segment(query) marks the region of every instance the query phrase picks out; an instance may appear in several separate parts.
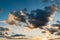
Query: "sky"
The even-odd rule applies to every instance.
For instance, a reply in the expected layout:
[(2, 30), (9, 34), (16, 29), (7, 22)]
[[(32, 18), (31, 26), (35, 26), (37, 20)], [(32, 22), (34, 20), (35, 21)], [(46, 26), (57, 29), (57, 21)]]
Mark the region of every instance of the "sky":
[[(42, 0), (0, 0), (0, 21), (6, 20), (8, 18), (8, 15), (10, 11), (17, 11), (17, 10), (21, 10), (25, 8), (28, 10), (29, 14), (31, 10), (42, 9), (46, 6), (53, 4), (49, 2), (48, 4), (47, 2), (42, 2)], [(53, 21), (55, 23), (57, 20), (60, 20), (60, 12), (59, 12), (60, 10), (57, 12), (57, 14), (54, 16), (54, 20)], [(0, 22), (0, 26), (4, 26), (5, 24), (2, 23), (2, 22)], [(40, 32), (40, 31), (38, 31), (39, 29), (36, 29), (35, 33), (37, 34), (38, 32)], [(32, 31), (32, 33), (30, 35), (34, 32)], [(15, 28), (16, 29), (16, 28)], [(15, 31), (16, 31), (16, 30)], [(37, 32), (36, 32), (37, 31)], [(17, 33), (18, 33), (18, 32)]]
[[(42, 0), (0, 0), (0, 21), (6, 20), (8, 17), (10, 11), (14, 11), (21, 10), (25, 8), (29, 11), (28, 12), (29, 14), (31, 10), (42, 9), (46, 6), (48, 6), (56, 2), (58, 2), (59, 3), (60, 1), (58, 0), (54, 0), (55, 2), (51, 2), (51, 0), (46, 1), (46, 0), (45, 1), (45, 2)], [(57, 20), (60, 20), (60, 9), (59, 9), (55, 16), (54, 15), (54, 19), (53, 22), (50, 23), (56, 23)], [(0, 22), (0, 25), (2, 25), (4, 24)], [(59, 4), (57, 5), (59, 6)]]
[[(28, 11), (29, 12), (32, 10), (39, 9), (43, 9), (45, 5), (46, 6), (53, 4), (49, 2), (43, 2), (43, 0), (0, 0), (0, 19), (1, 21), (7, 19), (8, 17), (9, 12), (12, 11), (22, 10), (22, 9), (26, 8)], [(60, 16), (60, 12), (58, 12), (54, 18), (54, 21), (59, 20), (60, 20), (59, 18), (60, 18), (59, 14)]]

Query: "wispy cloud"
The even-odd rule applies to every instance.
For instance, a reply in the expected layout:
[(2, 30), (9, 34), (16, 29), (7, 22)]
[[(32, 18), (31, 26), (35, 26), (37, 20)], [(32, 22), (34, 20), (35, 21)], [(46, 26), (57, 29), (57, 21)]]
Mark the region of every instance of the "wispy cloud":
[(4, 9), (0, 8), (0, 13), (4, 11), (2, 10)]

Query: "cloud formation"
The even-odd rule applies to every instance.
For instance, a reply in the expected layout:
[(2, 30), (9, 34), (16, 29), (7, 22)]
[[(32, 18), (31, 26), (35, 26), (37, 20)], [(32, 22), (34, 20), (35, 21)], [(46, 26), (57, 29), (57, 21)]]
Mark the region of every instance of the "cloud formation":
[[(43, 26), (47, 25), (48, 22), (52, 20), (52, 17), (57, 10), (58, 12), (58, 7), (55, 5), (50, 5), (52, 6), (48, 6), (44, 7), (44, 10), (40, 9), (33, 10), (29, 13), (31, 14), (27, 13), (27, 10), (26, 9), (19, 11), (14, 12), (10, 12), (8, 19), (5, 21), (9, 24), (14, 25), (20, 25), (20, 22), (24, 22), (25, 23), (29, 26), (33, 26), (34, 28), (39, 27), (39, 29), (42, 25)], [(26, 22), (26, 20), (27, 20), (27, 21)]]
[(48, 22), (52, 20), (54, 14), (58, 9), (59, 8), (55, 5), (53, 5), (45, 7), (45, 10), (40, 9), (32, 10), (31, 13), (31, 18), (32, 18), (29, 22), (32, 24), (36, 27), (38, 27), (45, 26)]
[(6, 23), (10, 24), (11, 25), (20, 25), (21, 22), (27, 23), (25, 21), (25, 15), (26, 17), (27, 18), (26, 14), (27, 15), (29, 15), (25, 13), (27, 13), (26, 10), (27, 9), (25, 9), (20, 11), (16, 11), (12, 12), (14, 11), (10, 12), (10, 13), (7, 20), (6, 19)]

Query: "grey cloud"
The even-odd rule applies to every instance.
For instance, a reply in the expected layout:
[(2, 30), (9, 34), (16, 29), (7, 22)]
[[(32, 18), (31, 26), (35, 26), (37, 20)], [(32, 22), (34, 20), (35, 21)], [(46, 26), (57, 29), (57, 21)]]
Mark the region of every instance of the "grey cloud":
[[(29, 22), (34, 25), (34, 26), (39, 27), (47, 25), (47, 24), (49, 21), (49, 16), (50, 18), (52, 14), (53, 15), (56, 10), (57, 12), (58, 8), (58, 7), (54, 5), (49, 6), (45, 7), (45, 10), (40, 9), (32, 10), (31, 13), (31, 18), (32, 18)], [(33, 21), (33, 19), (34, 19), (34, 20)]]
[[(50, 6), (44, 7), (44, 10), (40, 9), (33, 10), (29, 13), (31, 14), (27, 13), (27, 10), (25, 9), (20, 11), (12, 12), (10, 14), (7, 20), (7, 23), (12, 24), (10, 25), (16, 24), (14, 25), (18, 24), (21, 25), (19, 23), (21, 22), (25, 22), (26, 24), (30, 24), (34, 26), (35, 28), (38, 27), (40, 28), (42, 26), (48, 25), (46, 24), (50, 21), (49, 16), (50, 18), (52, 14), (53, 16), (54, 12), (58, 11), (58, 7), (56, 5), (52, 5)], [(28, 23), (26, 23), (26, 20), (28, 20)], [(16, 22), (17, 20), (18, 22), (17, 24)]]

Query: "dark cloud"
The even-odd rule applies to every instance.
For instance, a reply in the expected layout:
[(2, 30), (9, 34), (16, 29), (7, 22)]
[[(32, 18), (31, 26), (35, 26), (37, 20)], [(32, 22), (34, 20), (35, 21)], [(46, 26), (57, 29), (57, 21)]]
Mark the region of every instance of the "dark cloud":
[(58, 31), (58, 29), (52, 28), (48, 28), (48, 31), (52, 34)]
[(8, 31), (10, 29), (6, 28), (0, 27), (0, 31)]
[[(18, 24), (21, 25), (19, 23), (22, 22), (26, 23), (29, 27), (30, 25), (34, 26), (36, 29), (36, 27), (43, 28), (41, 27), (47, 25), (47, 24), (50, 20), (51, 15), (53, 15), (55, 11), (56, 12), (58, 9), (59, 8), (55, 5), (50, 5), (52, 6), (48, 6), (43, 9), (45, 10), (40, 9), (32, 10), (30, 14), (26, 12), (28, 11), (26, 9), (19, 11), (14, 12), (10, 12), (10, 14), (7, 20), (7, 23), (12, 24), (10, 25), (16, 24), (14, 25)], [(25, 21), (28, 20), (28, 22)], [(18, 23), (16, 23), (17, 22), (18, 20)]]
[(60, 24), (52, 24), (52, 26), (55, 26), (60, 27)]
[(58, 8), (58, 7), (54, 5), (49, 6), (45, 7), (45, 10), (40, 9), (32, 10), (31, 13), (31, 17), (29, 18), (33, 18), (29, 20), (30, 23), (36, 27), (39, 27), (47, 25), (47, 23), (51, 20), (48, 18), (52, 16), (50, 15), (53, 15), (56, 10), (57, 12)]
[(60, 21), (56, 21), (58, 22), (56, 24), (52, 24), (53, 27), (55, 27), (55, 26), (59, 28), (60, 30)]
[(56, 21), (59, 23), (60, 23), (60, 21)]
[(16, 35), (11, 35), (11, 37), (20, 36), (24, 36), (26, 35), (18, 34), (14, 34)]
[(58, 32), (60, 29), (60, 24), (58, 24), (60, 21), (57, 21), (58, 23), (50, 25), (53, 27), (49, 28), (47, 29), (52, 33)]
[[(28, 17), (26, 16), (30, 14), (27, 14), (27, 10), (26, 9), (22, 9), (24, 10), (18, 11), (12, 12), (14, 11), (10, 12), (10, 13), (7, 20), (6, 19), (6, 23), (10, 24), (11, 25), (20, 25), (20, 22), (25, 22), (26, 24), (25, 19)], [(17, 24), (17, 22), (18, 22), (18, 23)]]

